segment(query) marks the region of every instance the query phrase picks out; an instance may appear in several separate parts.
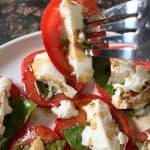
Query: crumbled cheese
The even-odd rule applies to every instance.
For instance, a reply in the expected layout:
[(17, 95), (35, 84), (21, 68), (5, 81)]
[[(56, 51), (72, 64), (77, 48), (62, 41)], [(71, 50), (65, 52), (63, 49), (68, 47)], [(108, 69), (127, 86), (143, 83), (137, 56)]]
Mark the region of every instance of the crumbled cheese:
[(112, 58), (110, 59), (111, 67), (111, 76), (109, 80), (109, 82), (113, 84), (114, 83), (123, 83), (125, 78), (129, 76), (132, 69), (132, 62), (128, 61), (122, 60)]
[(43, 141), (39, 138), (41, 137), (37, 137), (31, 144), (30, 148), (28, 149), (31, 150), (45, 150)]
[(11, 84), (12, 82), (10, 78), (4, 77), (0, 77), (0, 91), (6, 91), (8, 96), (10, 95), (9, 90), (10, 92)]
[(6, 115), (11, 113), (12, 112), (12, 108), (10, 106), (8, 102), (8, 98), (10, 94), (9, 92), (12, 82), (9, 78), (3, 77), (1, 77), (0, 80), (0, 105), (1, 103), (0, 108), (0, 137), (2, 137), (5, 131), (5, 126), (3, 125), (4, 119), (4, 118)]
[(116, 108), (121, 109), (129, 109), (127, 108), (134, 109), (138, 109), (143, 107), (149, 103), (150, 101), (150, 71), (146, 70), (144, 67), (140, 66), (134, 66), (131, 62), (117, 59), (112, 59), (110, 60), (111, 64), (111, 76), (109, 81), (112, 85), (115, 90), (115, 94), (112, 97), (112, 103)]
[(127, 143), (128, 141), (127, 135), (126, 137), (124, 133), (120, 131), (118, 134), (117, 139), (118, 137), (119, 142), (121, 145)]
[(84, 43), (86, 39), (84, 32), (79, 32), (78, 39), (79, 44), (80, 43)]
[(72, 98), (76, 95), (77, 91), (73, 88), (67, 84), (66, 83), (65, 78), (56, 68), (51, 61), (46, 52), (39, 54), (36, 55), (32, 64), (32, 67), (34, 75), (37, 80), (45, 81), (49, 82), (55, 86), (59, 91), (60, 92), (64, 93), (67, 96), (71, 98)]
[(130, 75), (129, 77), (125, 78), (124, 88), (126, 91), (130, 91), (131, 90), (135, 92), (140, 92), (142, 88), (147, 83), (145, 82), (150, 81), (150, 74), (148, 73), (148, 69), (147, 71), (144, 67), (140, 66), (138, 66), (135, 68), (135, 72), (131, 74)]
[[(93, 100), (93, 101), (83, 108), (85, 111), (87, 115), (87, 120), (90, 124), (90, 126), (86, 126), (82, 133), (82, 145), (86, 146), (93, 150), (120, 150), (121, 145), (124, 146), (125, 146), (127, 142), (128, 141), (124, 140), (128, 138), (124, 135), (119, 135), (121, 134), (115, 122), (112, 117), (111, 113), (108, 106), (103, 102), (98, 99)], [(118, 139), (118, 137), (120, 138), (122, 139)]]
[(148, 134), (147, 140), (150, 140), (150, 134)]
[(76, 117), (77, 116), (79, 112), (78, 111), (74, 106), (72, 102), (68, 100), (63, 100), (60, 102), (60, 106), (56, 107), (52, 107), (51, 110), (52, 112), (58, 116), (58, 118), (67, 119), (71, 118), (72, 117)]
[(85, 40), (85, 36), (83, 30), (84, 28), (82, 7), (81, 5), (72, 3), (70, 0), (62, 0), (61, 4), (60, 5), (60, 11), (61, 15), (64, 20), (64, 22), (68, 39), (70, 44), (69, 45), (69, 52), (68, 59), (71, 66), (73, 67), (74, 73), (76, 75), (77, 81), (85, 83), (91, 80), (93, 76), (92, 59), (92, 58), (86, 55), (85, 56), (84, 50), (80, 47), (83, 47), (79, 45), (82, 44)]

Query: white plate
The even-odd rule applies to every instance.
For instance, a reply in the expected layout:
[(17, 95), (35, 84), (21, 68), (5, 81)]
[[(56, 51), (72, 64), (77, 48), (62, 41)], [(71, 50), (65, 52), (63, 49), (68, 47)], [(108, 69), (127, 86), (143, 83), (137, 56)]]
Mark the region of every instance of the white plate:
[(21, 64), (24, 57), (31, 52), (35, 50), (39, 50), (44, 48), (41, 36), (41, 32), (40, 31), (38, 32), (32, 33), (21, 37), (11, 41), (5, 44), (1, 45), (0, 50), (0, 75), (3, 76), (11, 77), (17, 84), (21, 85)]
[[(22, 85), (21, 82), (21, 67), (22, 61), (24, 58), (26, 56), (31, 52), (35, 50), (39, 50), (44, 49), (44, 47), (41, 36), (41, 32), (34, 32), (36, 33), (29, 34), (16, 39), (9, 42), (1, 46), (0, 47), (0, 75), (2, 76), (6, 76), (12, 78), (16, 84), (17, 83), (20, 87)], [(149, 128), (150, 120), (150, 112), (147, 115), (147, 116), (136, 119), (136, 118), (133, 119), (137, 126), (140, 130), (144, 130)], [(48, 120), (52, 120), (46, 118), (44, 122), (42, 118), (42, 122), (46, 125), (50, 125), (50, 121)], [(31, 122), (33, 123), (33, 121), (31, 118)], [(41, 119), (40, 117), (38, 121), (40, 120)], [(149, 111), (150, 111), (150, 109), (148, 107)]]

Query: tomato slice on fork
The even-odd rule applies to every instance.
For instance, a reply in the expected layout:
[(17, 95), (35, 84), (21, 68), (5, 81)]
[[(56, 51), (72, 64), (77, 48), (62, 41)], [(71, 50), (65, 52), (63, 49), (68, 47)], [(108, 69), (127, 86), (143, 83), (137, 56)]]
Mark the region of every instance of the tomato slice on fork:
[[(47, 7), (43, 15), (41, 25), (42, 35), (44, 44), (47, 52), (53, 63), (60, 72), (66, 76), (66, 78), (70, 78), (71, 75), (73, 70), (72, 69), (68, 62), (67, 57), (63, 51), (62, 36), (63, 26), (63, 20), (60, 15), (59, 8), (59, 6), (61, 2), (61, 0), (52, 0), (50, 4)], [(90, 15), (98, 11), (98, 9), (96, 5), (94, 0), (74, 0), (72, 1), (81, 4), (84, 8), (88, 15)]]

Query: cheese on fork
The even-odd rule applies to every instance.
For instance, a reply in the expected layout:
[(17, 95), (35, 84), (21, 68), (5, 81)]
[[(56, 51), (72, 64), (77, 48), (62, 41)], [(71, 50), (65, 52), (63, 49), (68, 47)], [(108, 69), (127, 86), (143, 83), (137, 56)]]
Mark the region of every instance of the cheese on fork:
[(76, 95), (77, 91), (73, 88), (67, 84), (66, 83), (65, 77), (58, 71), (51, 61), (46, 52), (45, 52), (41, 54), (38, 54), (36, 55), (32, 64), (32, 68), (34, 75), (37, 80), (50, 82), (53, 85), (58, 89), (60, 93), (64, 93), (67, 96), (71, 98), (72, 98)]
[(76, 75), (77, 81), (85, 83), (91, 80), (93, 76), (92, 59), (91, 57), (86, 55), (81, 47), (81, 45), (84, 41), (85, 37), (83, 30), (84, 29), (83, 16), (83, 9), (81, 5), (72, 3), (71, 0), (62, 0), (61, 4), (60, 5), (60, 11), (61, 15), (64, 20), (65, 27), (68, 39), (70, 44), (69, 45), (69, 53), (68, 57), (70, 65), (72, 66), (74, 70), (74, 74)]
[(112, 85), (115, 90), (115, 94), (112, 97), (112, 103), (116, 108), (121, 109), (137, 109), (142, 108), (149, 103), (150, 103), (150, 71), (146, 70), (144, 67), (140, 66), (134, 66), (132, 62), (116, 59), (110, 59), (111, 65), (111, 76), (109, 81)]
[(0, 138), (2, 137), (5, 131), (5, 126), (3, 125), (4, 119), (4, 118), (6, 115), (11, 113), (12, 112), (12, 108), (10, 106), (8, 102), (8, 98), (10, 94), (9, 92), (11, 85), (12, 81), (8, 78), (4, 77), (1, 77), (0, 80)]
[(93, 101), (83, 108), (87, 115), (87, 120), (90, 124), (90, 126), (86, 126), (82, 133), (82, 145), (86, 146), (91, 149), (94, 150), (123, 150), (128, 140), (127, 136), (122, 133), (118, 128), (117, 125), (113, 119), (109, 108), (106, 104), (98, 99), (93, 100)]

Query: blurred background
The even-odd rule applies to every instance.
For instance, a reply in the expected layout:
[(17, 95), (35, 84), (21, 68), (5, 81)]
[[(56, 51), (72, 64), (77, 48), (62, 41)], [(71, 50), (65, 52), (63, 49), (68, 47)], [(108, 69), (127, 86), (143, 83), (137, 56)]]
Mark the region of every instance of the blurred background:
[[(0, 0), (0, 45), (13, 39), (29, 33), (31, 33), (40, 30), (40, 23), (41, 17), (46, 6), (50, 1), (51, 0)], [(101, 5), (101, 8), (106, 8), (126, 0), (99, 0), (97, 1), (104, 2), (102, 1), (108, 2), (104, 4), (106, 5)]]
[(43, 11), (46, 6), (50, 0), (0, 0), (0, 45), (13, 39), (26, 34), (40, 30), (40, 22)]

